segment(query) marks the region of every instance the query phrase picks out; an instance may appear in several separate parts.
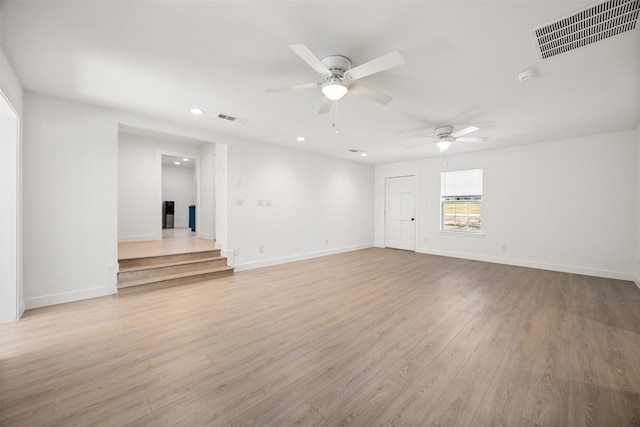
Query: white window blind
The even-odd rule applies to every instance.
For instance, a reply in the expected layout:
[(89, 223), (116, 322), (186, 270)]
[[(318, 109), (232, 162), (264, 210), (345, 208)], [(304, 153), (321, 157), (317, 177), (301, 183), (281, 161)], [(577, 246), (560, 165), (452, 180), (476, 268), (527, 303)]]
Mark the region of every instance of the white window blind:
[(470, 169), (468, 170), (460, 170), (456, 171), (442, 172), (441, 177), (441, 193), (442, 197), (453, 196), (458, 196), (483, 195), (483, 169)]

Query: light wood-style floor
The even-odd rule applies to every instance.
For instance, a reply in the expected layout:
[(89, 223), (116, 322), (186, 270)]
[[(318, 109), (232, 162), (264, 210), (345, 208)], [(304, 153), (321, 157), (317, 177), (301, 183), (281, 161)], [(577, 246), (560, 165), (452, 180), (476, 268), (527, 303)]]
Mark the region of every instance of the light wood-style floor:
[(163, 238), (160, 240), (132, 242), (122, 242), (118, 243), (118, 259), (128, 259), (142, 257), (161, 255), (167, 255), (179, 253), (192, 252), (211, 250), (215, 248), (215, 242), (211, 240), (197, 238), (195, 232), (191, 232), (188, 228), (184, 229), (163, 229)]
[(374, 248), (354, 252), (243, 272), (218, 280), (123, 297), (107, 297), (28, 311), (22, 320), (1, 327), (1, 416), (3, 426), (47, 425), (62, 426), (290, 426), (640, 426), (640, 291), (634, 283)]

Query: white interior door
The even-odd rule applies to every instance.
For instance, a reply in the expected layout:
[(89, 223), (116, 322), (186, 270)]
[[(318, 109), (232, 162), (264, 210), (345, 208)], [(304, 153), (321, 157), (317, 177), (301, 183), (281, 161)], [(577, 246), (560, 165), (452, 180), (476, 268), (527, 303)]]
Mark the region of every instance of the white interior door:
[(415, 250), (415, 201), (416, 181), (415, 176), (398, 177), (386, 178), (385, 194), (385, 246), (387, 247), (408, 250)]

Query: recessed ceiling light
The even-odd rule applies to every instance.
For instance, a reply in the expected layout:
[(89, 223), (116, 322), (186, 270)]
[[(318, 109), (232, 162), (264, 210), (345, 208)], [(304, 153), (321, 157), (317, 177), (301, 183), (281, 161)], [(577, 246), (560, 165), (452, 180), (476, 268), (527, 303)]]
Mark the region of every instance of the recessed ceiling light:
[(189, 160), (188, 158), (183, 158), (182, 160), (186, 162), (190, 161)]
[(366, 157), (368, 154), (366, 152), (362, 152), (360, 153), (361, 157)]
[(205, 111), (199, 108), (193, 108), (190, 110), (192, 114), (197, 115), (204, 115), (205, 113)]
[(301, 136), (297, 137), (296, 140), (300, 142), (304, 142), (306, 139), (305, 137)]
[(176, 165), (180, 165), (180, 162), (179, 161), (175, 161), (174, 164)]

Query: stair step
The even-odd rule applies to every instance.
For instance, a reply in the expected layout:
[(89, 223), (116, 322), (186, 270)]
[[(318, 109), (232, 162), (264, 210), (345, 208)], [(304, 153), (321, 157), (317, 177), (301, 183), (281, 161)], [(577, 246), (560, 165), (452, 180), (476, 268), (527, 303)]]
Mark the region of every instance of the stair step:
[(119, 259), (118, 286), (118, 295), (129, 293), (158, 289), (190, 283), (214, 279), (218, 277), (233, 274), (233, 268), (227, 265), (227, 259), (221, 256), (219, 249), (208, 250), (184, 253), (148, 256), (144, 257)]
[(225, 265), (223, 266), (211, 268), (171, 274), (168, 274), (161, 276), (140, 278), (140, 279), (123, 282), (118, 284), (119, 289), (144, 285), (157, 284), (155, 285), (163, 284), (167, 285), (167, 282), (174, 282), (177, 284), (211, 279), (216, 277), (233, 273), (233, 268)]
[(152, 264), (135, 265), (127, 264), (126, 263), (123, 267), (120, 263), (119, 268), (120, 273), (126, 273), (132, 271), (143, 271), (156, 269), (168, 267), (172, 267), (186, 265), (191, 265), (208, 262), (219, 263), (226, 265), (228, 260), (224, 257), (218, 256), (207, 258), (191, 259), (183, 261), (174, 261), (160, 262)]
[(183, 277), (136, 285), (134, 286), (118, 287), (118, 297), (123, 296), (162, 289), (210, 280), (219, 279), (219, 278), (229, 276), (233, 274), (233, 268), (227, 266), (227, 269), (216, 272), (202, 274)]
[(187, 261), (197, 260), (220, 257), (220, 249), (211, 250), (176, 254), (151, 256), (147, 257), (124, 259), (119, 259), (119, 271), (126, 271), (136, 268), (134, 267), (152, 266), (156, 265), (163, 266), (169, 264), (174, 264)]
[(216, 258), (208, 260), (199, 260), (155, 267), (145, 267), (140, 269), (130, 270), (118, 273), (118, 283), (125, 286), (130, 282), (134, 282), (147, 279), (151, 280), (155, 278), (160, 278), (176, 274), (194, 274), (200, 271), (207, 271), (210, 269), (227, 266), (227, 262), (226, 258)]

